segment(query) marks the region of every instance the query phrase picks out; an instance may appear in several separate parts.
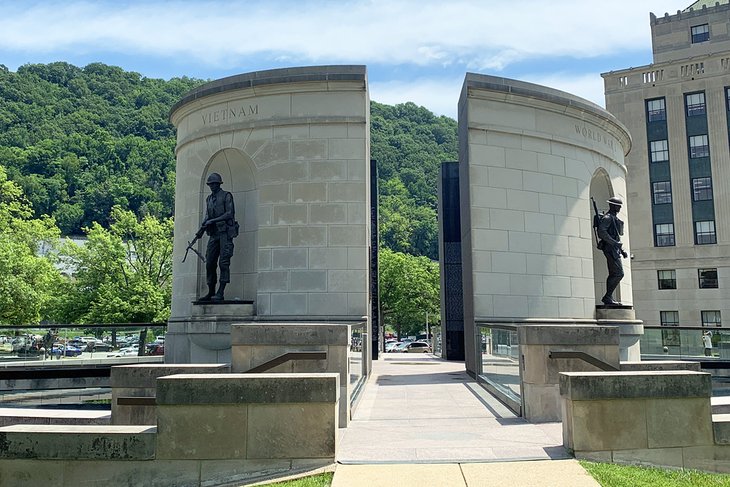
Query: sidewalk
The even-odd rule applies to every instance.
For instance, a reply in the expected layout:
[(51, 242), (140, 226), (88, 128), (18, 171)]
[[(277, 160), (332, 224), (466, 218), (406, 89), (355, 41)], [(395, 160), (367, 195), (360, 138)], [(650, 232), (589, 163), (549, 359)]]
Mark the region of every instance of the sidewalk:
[(365, 388), (349, 427), (341, 431), (333, 487), (485, 486), (494, 485), (525, 486), (599, 486), (562, 447), (562, 427), (560, 423), (532, 424), (516, 416), (479, 386), (467, 375), (462, 362), (448, 362), (430, 355), (402, 354), (382, 354), (380, 360), (373, 362), (373, 373)]

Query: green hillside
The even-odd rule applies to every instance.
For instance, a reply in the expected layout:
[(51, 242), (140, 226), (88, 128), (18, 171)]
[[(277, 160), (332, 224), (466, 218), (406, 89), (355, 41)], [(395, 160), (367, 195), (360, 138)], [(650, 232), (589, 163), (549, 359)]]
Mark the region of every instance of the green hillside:
[[(64, 235), (77, 235), (96, 222), (108, 228), (112, 209), (115, 205), (139, 215), (151, 215), (161, 218), (171, 216), (174, 208), (175, 134), (167, 116), (170, 108), (184, 93), (206, 81), (184, 77), (167, 80), (147, 78), (117, 67), (94, 63), (82, 68), (59, 62), (50, 64), (27, 64), (12, 72), (0, 64), (0, 165), (6, 168), (8, 179), (17, 183), (30, 201), (36, 217), (51, 215)], [(373, 102), (371, 106), (372, 157), (378, 161), (380, 177), (381, 244), (391, 250), (437, 258), (436, 191), (439, 163), (457, 158), (456, 121), (447, 117), (438, 117), (426, 109), (412, 103), (390, 106)]]

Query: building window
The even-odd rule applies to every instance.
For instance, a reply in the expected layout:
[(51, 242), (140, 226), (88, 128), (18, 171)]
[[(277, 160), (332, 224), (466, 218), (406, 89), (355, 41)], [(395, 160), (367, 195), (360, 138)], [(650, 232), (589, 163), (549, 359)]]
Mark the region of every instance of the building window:
[(672, 203), (671, 182), (669, 181), (661, 181), (652, 183), (654, 204), (667, 204)]
[(703, 327), (713, 327), (711, 326), (720, 327), (721, 325), (721, 312), (718, 310), (714, 310), (710, 311), (701, 311), (701, 318)]
[(650, 152), (651, 162), (663, 162), (669, 160), (668, 140), (659, 140), (657, 141), (650, 141)]
[(706, 113), (705, 96), (706, 95), (703, 92), (690, 94), (685, 95), (686, 111), (687, 117), (692, 116), (703, 115)]
[(715, 225), (715, 221), (709, 220), (711, 221), (699, 221), (695, 222), (695, 240), (697, 245), (704, 244), (712, 244), (716, 243)]
[(703, 289), (718, 288), (717, 268), (709, 268), (707, 269), (698, 269), (699, 283), (699, 288)]
[(658, 280), (658, 289), (662, 290), (667, 289), (676, 289), (676, 270), (657, 270)]
[(692, 181), (693, 201), (697, 201), (712, 200), (713, 196), (712, 189), (712, 183), (710, 177), (702, 177), (698, 178), (693, 178)]
[(690, 158), (709, 157), (709, 152), (708, 137), (705, 133), (705, 135), (701, 135), (689, 137), (690, 154)]
[(660, 120), (667, 120), (667, 111), (664, 105), (664, 98), (660, 98), (655, 100), (650, 100), (646, 102), (646, 111), (647, 117), (650, 122), (656, 122)]
[(675, 246), (675, 240), (674, 229), (673, 222), (669, 224), (659, 224), (655, 225), (655, 238), (657, 247), (670, 246)]
[(691, 41), (693, 44), (708, 41), (710, 37), (709, 28), (709, 24), (701, 24), (703, 25), (691, 26)]
[(678, 311), (660, 311), (660, 322), (661, 326), (679, 326), (679, 315)]

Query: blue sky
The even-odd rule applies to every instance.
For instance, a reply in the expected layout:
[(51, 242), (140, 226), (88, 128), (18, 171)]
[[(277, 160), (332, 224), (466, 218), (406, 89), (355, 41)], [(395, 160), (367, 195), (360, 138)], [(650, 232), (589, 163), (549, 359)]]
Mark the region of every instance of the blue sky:
[(13, 71), (23, 64), (65, 61), (81, 67), (92, 62), (111, 64), (155, 78), (189, 77), (215, 79), (235, 74), (280, 67), (331, 64), (367, 64), (371, 99), (390, 104), (412, 101), (439, 114), (455, 117), (460, 88), (467, 71), (525, 80), (570, 92), (604, 106), (602, 72), (651, 64), (649, 11), (658, 16), (686, 8), (693, 0), (383, 0), (303, 0), (187, 1), (183, 0), (49, 1), (0, 0), (0, 62)]

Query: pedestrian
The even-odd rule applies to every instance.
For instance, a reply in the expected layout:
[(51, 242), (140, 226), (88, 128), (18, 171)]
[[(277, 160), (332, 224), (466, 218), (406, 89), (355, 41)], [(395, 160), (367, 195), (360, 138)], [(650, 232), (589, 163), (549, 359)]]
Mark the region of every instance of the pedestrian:
[(705, 331), (702, 337), (702, 341), (704, 346), (704, 355), (709, 357), (712, 356), (712, 336), (711, 331), (707, 330), (709, 331)]

